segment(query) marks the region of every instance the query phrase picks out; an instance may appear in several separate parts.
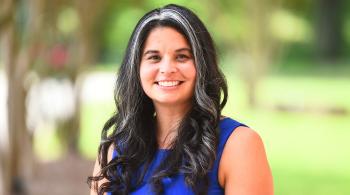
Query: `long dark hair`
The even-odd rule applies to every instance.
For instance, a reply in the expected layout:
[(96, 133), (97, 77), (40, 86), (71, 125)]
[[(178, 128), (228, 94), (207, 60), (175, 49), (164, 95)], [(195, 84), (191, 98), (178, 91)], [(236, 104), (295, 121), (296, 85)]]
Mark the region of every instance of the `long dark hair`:
[[(172, 143), (170, 152), (151, 178), (152, 187), (156, 194), (162, 194), (164, 190), (161, 182), (163, 178), (175, 176), (180, 173), (184, 175), (186, 184), (191, 187), (196, 194), (206, 194), (208, 185), (208, 173), (211, 169), (215, 160), (219, 136), (219, 130), (218, 126), (222, 109), (226, 103), (227, 97), (227, 87), (225, 79), (218, 66), (216, 52), (211, 36), (201, 20), (190, 10), (181, 6), (171, 4), (161, 8), (155, 9), (143, 16), (137, 24), (130, 38), (123, 61), (120, 68), (115, 89), (115, 101), (117, 109), (116, 113), (106, 122), (102, 131), (101, 141), (98, 158), (101, 168), (99, 175), (87, 178), (90, 188), (95, 181), (95, 189), (99, 180), (108, 179), (97, 190), (99, 195), (108, 192), (115, 194), (128, 194), (140, 185), (146, 172), (158, 149), (155, 128), (155, 111), (152, 101), (144, 92), (141, 86), (139, 69), (141, 55), (146, 38), (152, 29), (162, 26), (172, 27), (183, 35), (187, 40), (192, 49), (196, 70), (196, 80), (192, 106), (181, 121), (177, 129), (178, 133)], [(108, 163), (108, 149), (112, 146), (118, 155)]]

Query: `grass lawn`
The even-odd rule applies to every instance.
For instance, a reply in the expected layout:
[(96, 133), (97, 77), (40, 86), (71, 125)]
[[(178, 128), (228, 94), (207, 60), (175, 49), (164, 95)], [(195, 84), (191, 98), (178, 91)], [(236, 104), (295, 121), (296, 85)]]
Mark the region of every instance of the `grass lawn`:
[[(350, 141), (350, 79), (341, 78), (277, 76), (266, 77), (259, 85), (258, 98), (258, 107), (253, 110), (247, 106), (245, 89), (242, 82), (238, 79), (233, 77), (228, 79), (230, 91), (230, 101), (224, 110), (224, 114), (231, 116), (245, 123), (257, 131), (263, 138), (274, 177), (276, 195), (319, 195), (334, 194), (341, 195), (350, 194)], [(274, 109), (273, 105), (285, 105), (294, 106), (300, 109), (305, 108), (306, 112), (285, 112)], [(323, 111), (329, 108), (340, 108), (345, 110), (348, 114), (331, 114)]]
[[(229, 101), (223, 112), (226, 115), (245, 123), (259, 133), (263, 139), (274, 177), (276, 195), (341, 195), (350, 194), (350, 141), (350, 79), (342, 78), (312, 77), (272, 76), (268, 77), (259, 83), (258, 100), (258, 106), (255, 110), (249, 108), (246, 101), (246, 91), (241, 80), (236, 77), (226, 74), (229, 85)], [(104, 122), (110, 117), (114, 110), (113, 100), (105, 102), (91, 102), (82, 106), (82, 130), (79, 143), (82, 153), (89, 158), (95, 158), (99, 141), (100, 132)], [(298, 107), (297, 112), (285, 112), (274, 109), (274, 105), (285, 105)], [(331, 114), (323, 111), (329, 108), (341, 108), (348, 112), (344, 114)], [(307, 112), (299, 112), (298, 109), (305, 109)]]

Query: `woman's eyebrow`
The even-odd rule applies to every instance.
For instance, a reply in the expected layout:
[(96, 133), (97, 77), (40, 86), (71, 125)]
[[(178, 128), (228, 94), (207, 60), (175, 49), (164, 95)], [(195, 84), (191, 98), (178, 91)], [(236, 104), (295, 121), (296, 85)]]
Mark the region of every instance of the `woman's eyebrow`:
[(159, 51), (155, 50), (147, 50), (146, 53), (145, 51), (143, 55), (152, 54), (159, 53)]
[(181, 48), (174, 51), (177, 52), (187, 51), (191, 53), (192, 53), (192, 50), (189, 48)]

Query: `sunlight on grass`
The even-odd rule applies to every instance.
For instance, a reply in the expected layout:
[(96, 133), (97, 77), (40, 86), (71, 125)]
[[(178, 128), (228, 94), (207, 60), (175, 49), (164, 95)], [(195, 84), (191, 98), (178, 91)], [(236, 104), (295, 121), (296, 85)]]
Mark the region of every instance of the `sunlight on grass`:
[(34, 135), (33, 141), (34, 145), (34, 150), (39, 159), (43, 161), (52, 161), (57, 159), (61, 157), (63, 153), (64, 150), (61, 145), (56, 134), (56, 132), (53, 125), (47, 124), (45, 124), (38, 128)]
[(111, 101), (107, 102), (84, 103), (82, 107), (81, 114), (82, 118), (81, 119), (81, 129), (79, 144), (79, 148), (82, 154), (86, 157), (90, 159), (94, 159), (96, 158), (102, 130), (104, 124), (112, 115), (115, 110), (114, 104), (112, 99)]
[(331, 195), (345, 195), (350, 194), (350, 189), (348, 186), (350, 179), (349, 175), (341, 174), (336, 174), (328, 172), (316, 172), (305, 170), (301, 170), (297, 167), (279, 167), (272, 165), (274, 178), (275, 192), (276, 195)]
[(262, 81), (259, 86), (260, 87), (258, 92), (259, 96), (259, 100), (265, 104), (275, 105), (278, 104), (297, 105), (298, 106), (306, 107), (310, 106), (315, 108), (336, 107), (342, 107), (350, 111), (350, 103), (349, 99), (350, 95), (350, 86), (349, 88), (350, 79), (346, 78), (331, 78), (297, 77), (270, 76)]

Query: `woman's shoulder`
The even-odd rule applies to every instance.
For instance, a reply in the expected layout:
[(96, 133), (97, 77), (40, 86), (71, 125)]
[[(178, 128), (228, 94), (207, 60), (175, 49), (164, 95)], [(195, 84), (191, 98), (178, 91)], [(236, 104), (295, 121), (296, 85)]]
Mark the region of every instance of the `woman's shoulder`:
[(229, 136), (227, 140), (225, 145), (225, 149), (229, 150), (235, 150), (239, 148), (248, 149), (253, 148), (251, 147), (263, 146), (263, 142), (261, 137), (258, 132), (257, 132), (249, 127), (244, 125), (238, 125), (232, 132)]
[[(247, 192), (245, 194), (273, 194), (272, 177), (267, 158), (263, 142), (261, 136), (254, 130), (245, 125), (238, 125), (229, 136), (225, 144), (221, 158), (219, 168), (219, 184), (227, 190), (235, 193), (239, 191)], [(229, 121), (234, 119), (225, 119)]]

